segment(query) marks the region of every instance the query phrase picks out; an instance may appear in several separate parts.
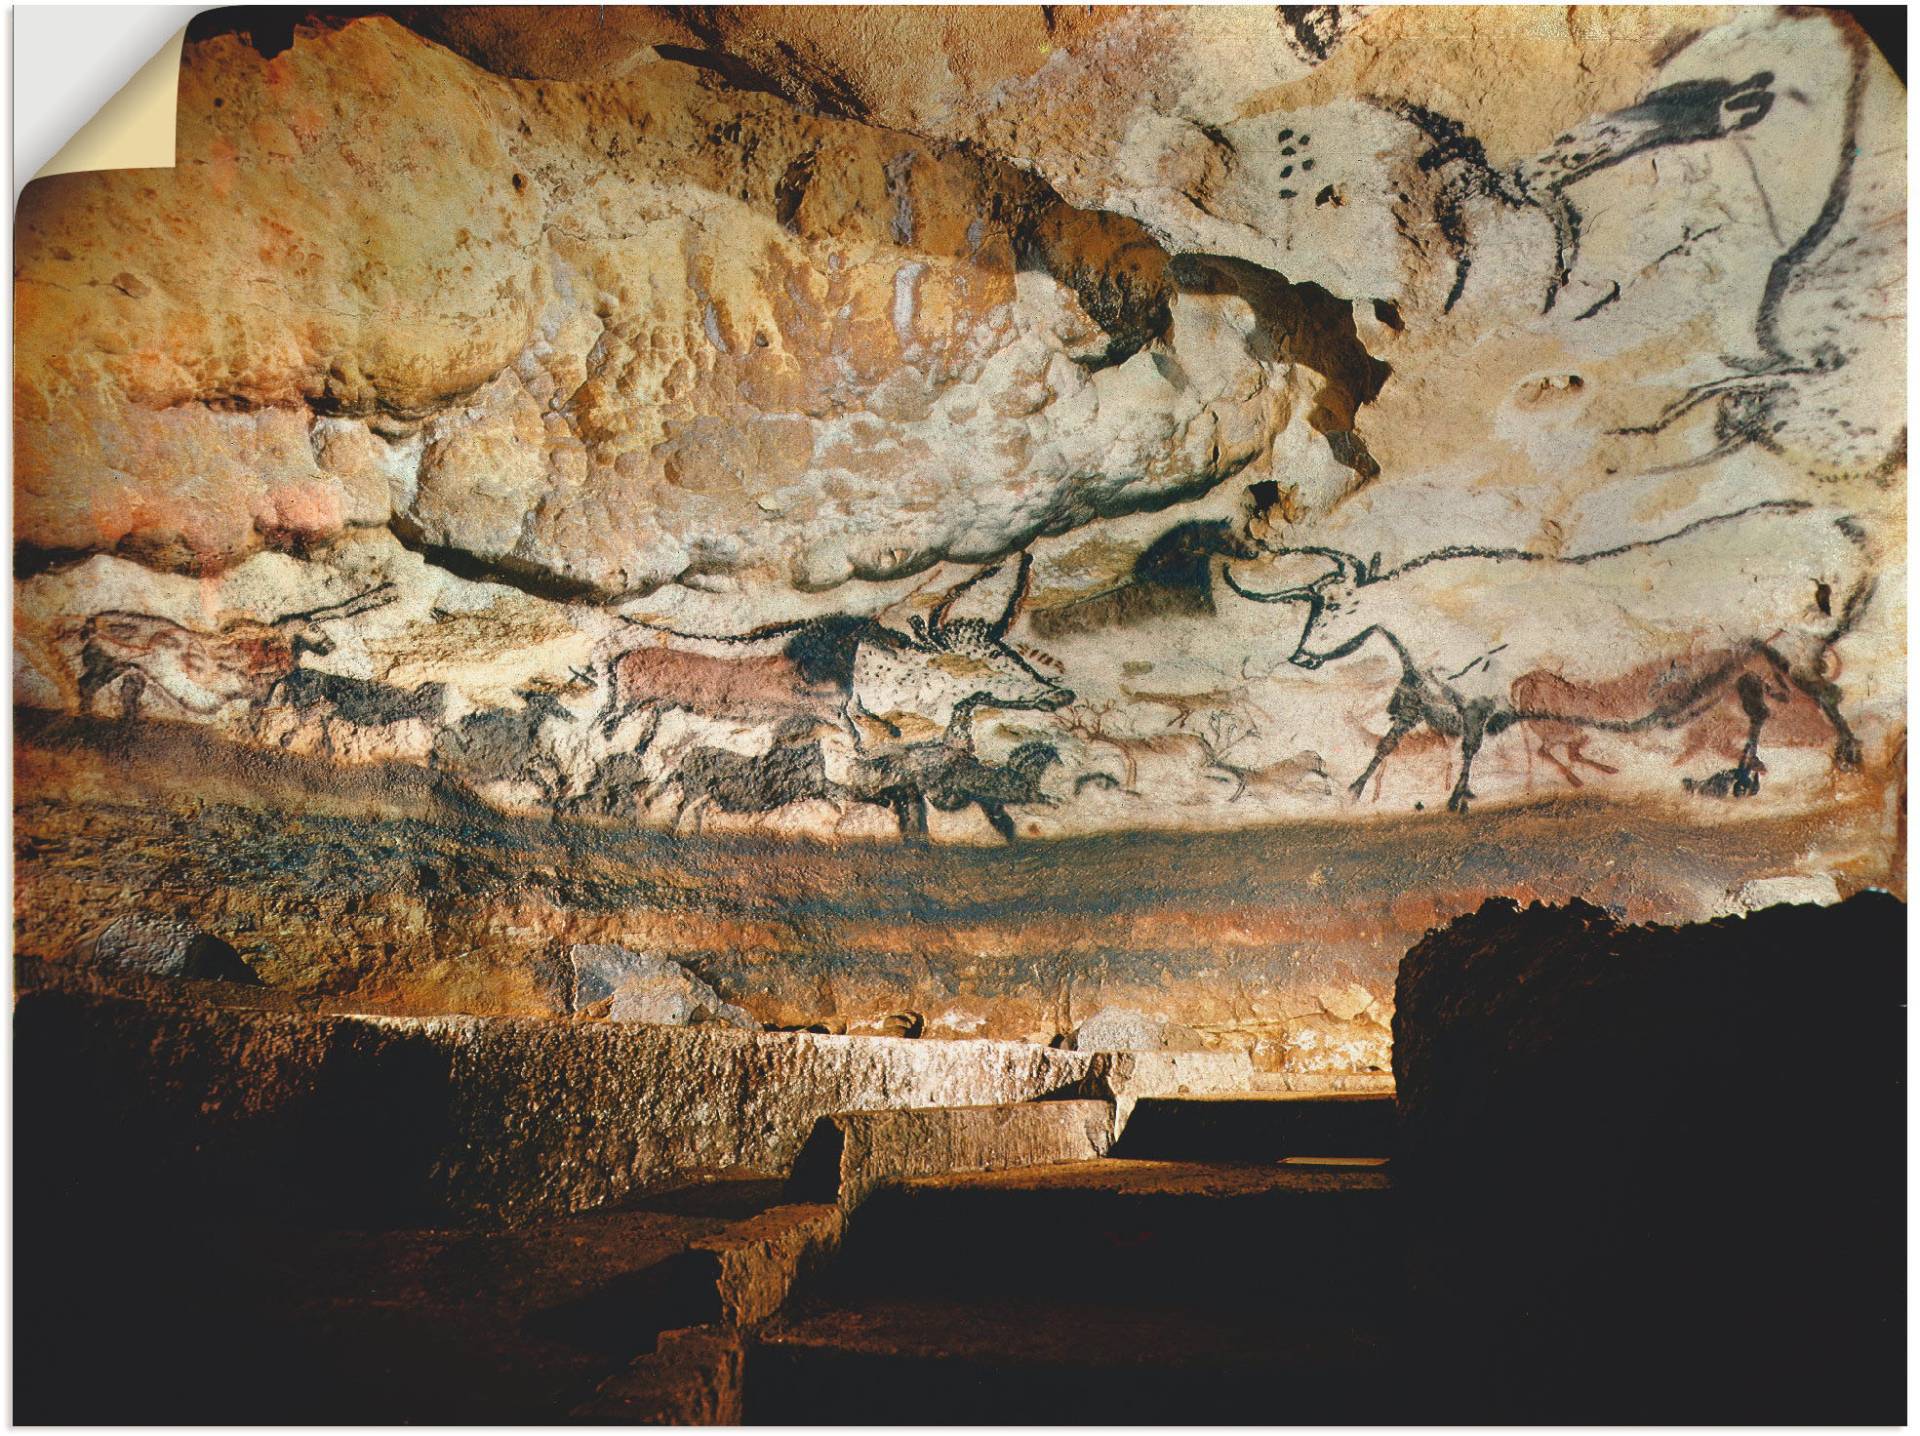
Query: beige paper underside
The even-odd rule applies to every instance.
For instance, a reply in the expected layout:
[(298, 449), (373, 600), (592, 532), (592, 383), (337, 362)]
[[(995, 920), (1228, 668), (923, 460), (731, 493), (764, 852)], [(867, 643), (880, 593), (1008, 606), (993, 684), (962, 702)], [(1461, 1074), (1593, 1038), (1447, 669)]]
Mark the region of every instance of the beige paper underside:
[(80, 171), (172, 167), (175, 162), (175, 127), (180, 65), (185, 33), (184, 26), (97, 112), (37, 174), (37, 178)]

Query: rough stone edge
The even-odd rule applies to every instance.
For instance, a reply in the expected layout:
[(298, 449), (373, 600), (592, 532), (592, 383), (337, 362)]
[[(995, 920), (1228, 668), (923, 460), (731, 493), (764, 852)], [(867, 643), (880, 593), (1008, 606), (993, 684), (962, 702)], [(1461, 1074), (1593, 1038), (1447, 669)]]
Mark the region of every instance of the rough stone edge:
[(733, 1224), (718, 1234), (693, 1242), (688, 1253), (706, 1280), (711, 1280), (717, 1303), (717, 1321), (732, 1328), (752, 1327), (776, 1314), (797, 1289), (822, 1272), (836, 1255), (846, 1227), (846, 1213), (839, 1205), (828, 1203), (788, 1203)]
[(1127, 1052), (1090, 1054), (1090, 1067), (1074, 1095), (1097, 1097), (1113, 1104), (1113, 1128), (1108, 1145), (1120, 1138), (1137, 1102), (1141, 1097), (1246, 1093), (1254, 1090), (1254, 1073), (1249, 1055), (1243, 1051), (1209, 1051), (1201, 1052)]
[(881, 1186), (918, 1177), (962, 1171), (982, 1171), (1092, 1159), (1104, 1155), (1113, 1142), (1112, 1102), (1098, 1098), (1081, 1097), (975, 1107), (909, 1108), (849, 1112), (823, 1117), (795, 1163), (786, 1194), (794, 1201), (832, 1202), (850, 1212)]
[(1394, 1075), (1388, 1072), (1322, 1073), (1254, 1072), (1252, 1092), (1291, 1092), (1309, 1094), (1368, 1093), (1393, 1095), (1396, 1090)]
[(714, 1324), (662, 1331), (654, 1351), (604, 1381), (591, 1397), (568, 1413), (571, 1421), (596, 1424), (700, 1425), (735, 1426), (743, 1425), (745, 1339), (738, 1329)]

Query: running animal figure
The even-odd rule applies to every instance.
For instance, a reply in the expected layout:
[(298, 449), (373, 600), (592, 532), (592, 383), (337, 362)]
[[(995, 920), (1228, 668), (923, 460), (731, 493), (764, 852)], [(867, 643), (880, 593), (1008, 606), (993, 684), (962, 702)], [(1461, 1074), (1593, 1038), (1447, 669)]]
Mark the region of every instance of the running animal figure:
[(772, 812), (798, 802), (818, 799), (834, 801), (839, 793), (827, 777), (821, 741), (800, 742), (816, 725), (804, 719), (783, 726), (768, 752), (750, 755), (708, 745), (693, 745), (683, 748), (671, 773), (659, 783), (659, 788), (677, 787), (680, 795), (674, 818), (675, 828), (690, 813), (699, 832), (708, 807), (724, 812), (754, 814)]
[[(1227, 570), (1227, 584), (1249, 600), (1305, 606), (1308, 615), (1289, 662), (1308, 669), (1348, 656), (1377, 639), (1399, 656), (1402, 675), (1388, 703), (1391, 725), (1350, 792), (1356, 796), (1405, 736), (1423, 726), (1460, 742), (1460, 767), (1447, 806), (1464, 814), (1470, 801), (1472, 761), (1484, 740), (1520, 722), (1626, 733), (1682, 727), (1734, 690), (1749, 721), (1749, 737), (1736, 768), (1688, 786), (1709, 796), (1742, 796), (1758, 789), (1757, 743), (1767, 710), (1750, 668), (1757, 660), (1816, 704), (1833, 731), (1835, 765), (1850, 769), (1860, 762), (1860, 746), (1840, 709), (1841, 689), (1826, 676), (1831, 648), (1857, 625), (1875, 587), (1862, 532), (1852, 519), (1791, 501), (1771, 501), (1696, 522), (1664, 537), (1574, 557), (1463, 547), (1440, 549), (1382, 574), (1378, 563), (1325, 547), (1274, 550), (1329, 559), (1335, 567), (1309, 583), (1269, 594), (1248, 590)], [(1675, 663), (1685, 674), (1603, 715), (1538, 680), (1543, 673), (1591, 683)]]
[(160, 697), (181, 713), (208, 718), (233, 703), (260, 704), (299, 667), (304, 654), (328, 655), (334, 648), (324, 624), (349, 618), (391, 601), (393, 585), (389, 581), (335, 604), (283, 615), (268, 622), (234, 618), (210, 634), (151, 614), (108, 610), (92, 615), (79, 626), (81, 672), (78, 684), (79, 712), (91, 716), (101, 691), (119, 683), (121, 717), (134, 718), (148, 694)]
[(942, 739), (907, 745), (876, 757), (859, 760), (853, 772), (846, 792), (857, 801), (892, 808), (903, 839), (924, 844), (928, 835), (928, 807), (951, 813), (977, 805), (992, 827), (1009, 843), (1016, 840), (1016, 827), (1007, 809), (1016, 805), (1053, 805), (1053, 800), (1041, 790), (1041, 778), (1060, 756), (1052, 744), (1036, 740), (1018, 746), (1003, 766), (982, 761), (972, 752), (969, 718), (962, 712)]
[(563, 764), (541, 732), (548, 722), (573, 723), (575, 718), (562, 699), (587, 691), (590, 682), (577, 673), (564, 682), (539, 676), (515, 693), (522, 700), (519, 709), (493, 708), (470, 713), (453, 726), (441, 729), (434, 738), (430, 767), (453, 781), (457, 790), (471, 796), (481, 784), (530, 781), (538, 787), (547, 806), (558, 809), (567, 795), (568, 775)]
[[(878, 728), (884, 741), (950, 731), (956, 716), (986, 710), (1055, 711), (1073, 702), (1075, 694), (1045, 672), (1006, 638), (1028, 593), (1032, 557), (1024, 552), (1012, 566), (997, 564), (948, 591), (926, 620), (914, 617), (905, 636), (885, 627), (867, 636), (854, 654), (847, 707), (850, 728), (863, 740)], [(990, 617), (959, 617), (961, 605), (987, 607)]]
[[(610, 736), (627, 716), (678, 709), (726, 720), (751, 723), (811, 722), (844, 726), (858, 744), (870, 728), (884, 740), (899, 739), (908, 726), (943, 731), (957, 707), (1050, 710), (1072, 702), (1073, 694), (1038, 667), (1052, 662), (1043, 654), (1021, 652), (1005, 638), (1026, 594), (1031, 558), (1023, 553), (1016, 563), (996, 565), (949, 589), (925, 620), (916, 616), (904, 631), (872, 618), (840, 615), (775, 626), (736, 636), (694, 634), (635, 625), (647, 638), (609, 659), (608, 695), (600, 716), (602, 732)], [(961, 617), (962, 607), (979, 607), (984, 601), (992, 617)]]
[(388, 729), (413, 721), (435, 729), (446, 714), (447, 684), (431, 681), (412, 689), (328, 672), (310, 667), (298, 667), (281, 679), (255, 714), (256, 737), (267, 711), (277, 704), (292, 709), (303, 721), (316, 716), (320, 720), (322, 749), (329, 758), (336, 756), (334, 725), (341, 723), (356, 729)]

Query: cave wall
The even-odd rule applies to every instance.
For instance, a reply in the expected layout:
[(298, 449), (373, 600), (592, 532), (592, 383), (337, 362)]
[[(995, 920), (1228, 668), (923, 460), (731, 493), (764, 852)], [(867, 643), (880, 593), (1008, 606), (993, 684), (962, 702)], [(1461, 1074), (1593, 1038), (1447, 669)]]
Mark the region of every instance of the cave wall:
[(560, 944), (607, 940), (676, 957), (765, 1022), (866, 1024), (910, 1008), (933, 1034), (1052, 1038), (1102, 1006), (1136, 1006), (1295, 1070), (1386, 1066), (1394, 962), (1413, 935), (1493, 894), (1589, 897), (1632, 921), (1693, 919), (1739, 907), (1754, 881), (1899, 887), (1904, 859), (1904, 86), (1838, 13), (1766, 9), (480, 9), (333, 16), (210, 11), (183, 52), (176, 167), (37, 180), (16, 216), (15, 441), (18, 941), (49, 960), (118, 911), (162, 909), (216, 930), (276, 987), (386, 1011), (551, 1012), (540, 972)]

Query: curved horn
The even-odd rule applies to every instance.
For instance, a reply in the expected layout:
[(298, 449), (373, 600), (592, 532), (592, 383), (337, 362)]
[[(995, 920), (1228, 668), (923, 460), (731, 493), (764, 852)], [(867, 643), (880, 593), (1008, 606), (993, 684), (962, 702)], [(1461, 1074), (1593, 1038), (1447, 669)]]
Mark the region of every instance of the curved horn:
[(369, 589), (343, 600), (309, 610), (283, 614), (276, 622), (297, 620), (316, 621), (350, 617), (393, 601), (394, 596), (390, 591), (396, 587), (392, 580), (387, 580)]
[(1029, 552), (1023, 551), (1019, 555), (1015, 580), (1006, 605), (1002, 613), (991, 625), (991, 632), (996, 639), (1004, 638), (1017, 617), (1029, 590), (1031, 579), (1032, 557)]
[(1221, 576), (1233, 591), (1243, 597), (1256, 602), (1267, 603), (1292, 602), (1314, 602), (1320, 597), (1310, 587), (1300, 586), (1272, 593), (1262, 593), (1246, 589), (1235, 580), (1228, 566), (1222, 565)]
[(1354, 555), (1334, 548), (1322, 546), (1286, 546), (1266, 550), (1270, 556), (1282, 556), (1294, 554), (1304, 554), (1326, 558), (1334, 563), (1343, 581), (1363, 580), (1367, 570), (1366, 563)]

